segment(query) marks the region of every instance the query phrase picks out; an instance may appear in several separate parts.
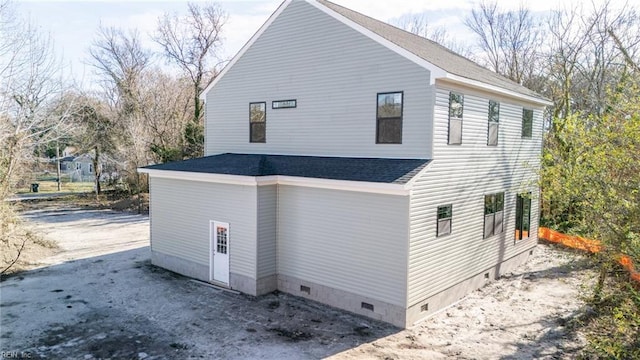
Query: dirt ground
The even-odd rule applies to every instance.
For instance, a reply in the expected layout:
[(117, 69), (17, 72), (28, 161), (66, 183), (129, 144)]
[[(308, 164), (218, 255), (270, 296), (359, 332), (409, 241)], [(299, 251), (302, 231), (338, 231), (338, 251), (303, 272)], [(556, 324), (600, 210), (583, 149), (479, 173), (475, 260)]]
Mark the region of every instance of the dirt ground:
[(31, 358), (128, 359), (182, 359), (186, 358), (227, 359), (438, 359), (546, 359), (573, 358), (585, 340), (564, 326), (580, 312), (583, 305), (579, 298), (584, 283), (588, 283), (594, 275), (580, 256), (539, 245), (531, 261), (513, 273), (471, 294), (456, 304), (408, 330), (400, 330), (391, 326), (281, 293), (254, 298), (213, 288), (150, 265), (148, 242), (148, 217), (115, 211), (67, 207), (41, 207), (25, 210), (23, 216), (30, 221), (35, 230), (58, 242), (60, 251), (44, 260), (39, 268), (18, 274), (0, 283), (0, 359), (23, 353)]

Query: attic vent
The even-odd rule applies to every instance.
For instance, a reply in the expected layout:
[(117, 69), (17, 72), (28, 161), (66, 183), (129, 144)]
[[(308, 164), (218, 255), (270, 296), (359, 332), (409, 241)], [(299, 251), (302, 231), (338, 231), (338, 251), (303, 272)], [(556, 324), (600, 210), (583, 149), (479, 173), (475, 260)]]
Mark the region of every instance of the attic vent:
[(422, 305), (421, 306), (420, 308), (421, 312), (425, 312), (428, 311), (429, 305), (430, 304), (426, 303)]
[(361, 308), (364, 309), (372, 311), (374, 311), (374, 305), (365, 302), (361, 302)]
[(535, 251), (531, 250), (530, 249), (529, 255), (533, 255), (533, 252)]
[(489, 279), (489, 273), (485, 273), (484, 276), (485, 279)]
[(306, 294), (310, 294), (310, 287), (302, 285), (300, 285), (300, 291), (306, 293)]

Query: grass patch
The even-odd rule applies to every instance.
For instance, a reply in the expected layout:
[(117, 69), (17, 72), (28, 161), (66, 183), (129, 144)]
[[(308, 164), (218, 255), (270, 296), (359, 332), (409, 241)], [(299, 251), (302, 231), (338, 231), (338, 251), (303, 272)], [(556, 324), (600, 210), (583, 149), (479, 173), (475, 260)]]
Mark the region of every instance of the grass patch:
[[(94, 192), (94, 182), (61, 182), (61, 192)], [(34, 183), (39, 183), (38, 193), (49, 193), (58, 192), (57, 182), (54, 180), (50, 180), (34, 181)], [(31, 193), (31, 189), (30, 184), (27, 184), (27, 187), (19, 188), (17, 191), (18, 194)]]
[(37, 209), (53, 207), (80, 207), (88, 209), (107, 209), (121, 211), (148, 213), (149, 205), (149, 197), (148, 193), (141, 193), (139, 201), (137, 194), (129, 194), (128, 192), (116, 190), (107, 190), (97, 197), (94, 193), (72, 193), (59, 197), (53, 198), (31, 199), (19, 201), (15, 206), (18, 211), (32, 210)]
[(629, 282), (628, 274), (623, 271), (611, 277), (603, 291), (603, 295), (600, 301), (590, 299), (586, 302), (593, 309), (583, 318), (580, 330), (586, 336), (588, 343), (581, 355), (580, 359), (640, 359), (640, 289)]

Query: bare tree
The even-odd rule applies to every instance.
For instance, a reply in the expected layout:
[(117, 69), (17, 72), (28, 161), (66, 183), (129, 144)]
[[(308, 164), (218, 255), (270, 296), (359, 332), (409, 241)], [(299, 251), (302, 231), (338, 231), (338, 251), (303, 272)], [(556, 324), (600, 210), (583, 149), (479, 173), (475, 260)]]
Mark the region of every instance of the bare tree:
[(53, 45), (49, 37), (43, 35), (30, 23), (23, 21), (13, 13), (9, 3), (1, 3), (0, 8), (0, 55), (1, 60), (0, 71), (0, 197), (6, 196), (11, 189), (16, 171), (27, 167), (27, 162), (32, 158), (34, 149), (41, 144), (51, 141), (66, 130), (71, 109), (58, 109), (54, 100), (60, 97), (66, 86), (60, 61), (54, 56)]
[(511, 79), (516, 82), (530, 87), (538, 81), (529, 84), (529, 79), (535, 79), (540, 71), (542, 34), (541, 26), (534, 19), (529, 10), (522, 6), (516, 11), (504, 11), (498, 7), (496, 3), (481, 2), (478, 8), (472, 9), (471, 15), (464, 20), (467, 27), (475, 33), (478, 39), (478, 46), (483, 53), (482, 60), (490, 69)]
[(100, 27), (89, 53), (91, 57), (91, 64), (104, 79), (103, 87), (106, 100), (113, 108), (115, 115), (111, 122), (113, 131), (117, 132), (120, 146), (118, 150), (119, 158), (123, 159), (121, 171), (126, 177), (129, 184), (135, 185), (138, 191), (144, 186), (136, 169), (140, 166), (150, 163), (149, 148), (150, 140), (145, 128), (142, 114), (144, 110), (142, 104), (140, 90), (143, 85), (143, 75), (150, 65), (150, 52), (142, 47), (138, 33), (134, 32), (126, 33), (122, 30), (111, 27)]
[(154, 162), (165, 162), (179, 160), (183, 158), (184, 133), (192, 118), (191, 98), (192, 94), (190, 80), (183, 77), (179, 78), (164, 73), (158, 69), (144, 73), (143, 87), (141, 89), (141, 100), (143, 107), (142, 115), (146, 130), (150, 137), (150, 150), (154, 155)]
[(193, 113), (192, 121), (185, 130), (185, 156), (201, 156), (203, 152), (204, 135), (202, 122), (203, 118), (202, 104), (199, 98), (200, 93), (204, 88), (215, 76), (218, 68), (224, 61), (220, 58), (219, 49), (222, 43), (221, 33), (228, 15), (216, 4), (202, 6), (191, 3), (188, 6), (188, 15), (181, 17), (175, 14), (166, 14), (159, 19), (156, 33), (154, 39), (162, 48), (167, 61), (178, 66), (191, 81), (192, 85)]
[[(548, 57), (548, 64), (549, 84), (551, 88), (550, 95), (555, 104), (553, 118), (568, 116), (572, 111), (572, 95), (574, 91), (573, 80), (581, 57), (588, 42), (588, 36), (592, 31), (593, 24), (584, 23), (578, 11), (569, 11), (565, 9), (554, 12), (549, 21), (550, 47)], [(554, 126), (561, 124), (554, 121)]]
[(141, 44), (138, 32), (126, 33), (118, 28), (100, 26), (97, 37), (90, 48), (89, 53), (92, 59), (91, 63), (106, 80), (116, 87), (124, 114), (135, 114), (139, 109), (136, 99), (142, 73), (150, 63), (150, 52), (144, 49)]
[[(628, 78), (631, 73), (639, 71), (637, 67), (640, 51), (640, 34), (637, 30), (637, 25), (640, 21), (638, 10), (627, 4), (622, 9), (614, 9), (608, 2), (604, 4), (587, 8), (562, 9), (555, 12), (549, 22), (550, 47), (547, 54), (548, 64), (547, 71), (549, 80), (548, 85), (550, 95), (555, 102), (554, 117), (563, 118), (574, 112), (600, 114), (608, 108), (609, 92), (615, 89)], [(563, 122), (556, 122), (553, 127), (562, 126)]]
[(69, 93), (61, 100), (68, 102), (75, 107), (71, 120), (73, 124), (72, 137), (73, 143), (78, 147), (81, 152), (86, 152), (91, 154), (96, 196), (101, 194), (101, 178), (103, 169), (104, 159), (115, 153), (116, 145), (116, 135), (113, 130), (113, 124), (105, 103), (97, 99), (83, 94)]

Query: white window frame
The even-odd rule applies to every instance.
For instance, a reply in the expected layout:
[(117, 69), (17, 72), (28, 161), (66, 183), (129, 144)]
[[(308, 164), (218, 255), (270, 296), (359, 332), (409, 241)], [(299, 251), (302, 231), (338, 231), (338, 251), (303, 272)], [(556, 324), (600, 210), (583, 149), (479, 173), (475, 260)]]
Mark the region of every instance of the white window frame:
[[(504, 233), (504, 204), (505, 192), (497, 192), (499, 193), (486, 194), (484, 197), (484, 217), (483, 238), (487, 238)], [(490, 198), (489, 210), (487, 204), (487, 199)], [(498, 200), (501, 196), (501, 204), (498, 204)], [(489, 228), (488, 225), (492, 225)]]
[[(448, 204), (446, 205), (442, 205), (437, 207), (437, 214), (436, 219), (437, 217), (436, 230), (436, 237), (440, 237), (448, 235), (452, 233), (452, 204)], [(445, 209), (448, 208), (449, 216), (440, 218), (441, 213), (441, 209)], [(448, 222), (448, 232), (441, 232), (441, 224), (444, 224)]]
[[(500, 106), (500, 102), (492, 100), (490, 100), (488, 107), (488, 119), (487, 142), (487, 146), (498, 146), (499, 142), (499, 128)], [(491, 135), (492, 133), (492, 128), (495, 128), (495, 140), (493, 143)], [(494, 114), (491, 109), (498, 109)]]
[[(463, 128), (464, 106), (464, 95), (460, 93), (451, 91), (449, 93), (448, 118), (448, 141), (447, 139), (449, 145), (461, 145), (463, 136)], [(459, 100), (460, 108), (455, 110), (451, 107), (455, 96), (459, 96)], [(452, 139), (452, 127), (459, 127), (459, 139)]]
[[(532, 109), (523, 108), (522, 115), (522, 120), (521, 137), (524, 139), (531, 139), (533, 136), (533, 132), (534, 114)], [(530, 114), (530, 123), (525, 129), (525, 120), (527, 116), (527, 114)]]

